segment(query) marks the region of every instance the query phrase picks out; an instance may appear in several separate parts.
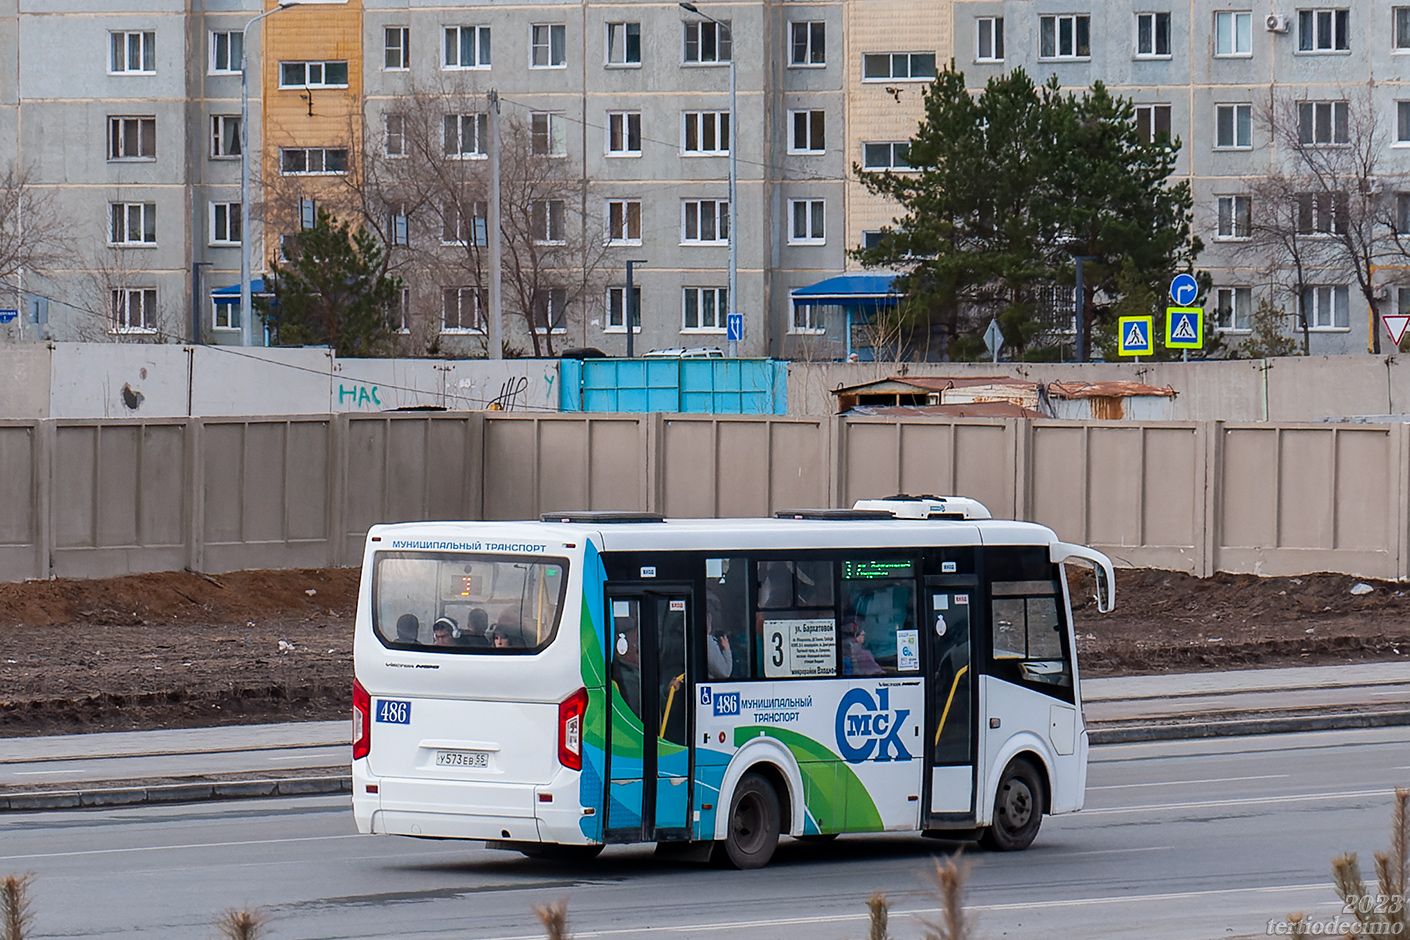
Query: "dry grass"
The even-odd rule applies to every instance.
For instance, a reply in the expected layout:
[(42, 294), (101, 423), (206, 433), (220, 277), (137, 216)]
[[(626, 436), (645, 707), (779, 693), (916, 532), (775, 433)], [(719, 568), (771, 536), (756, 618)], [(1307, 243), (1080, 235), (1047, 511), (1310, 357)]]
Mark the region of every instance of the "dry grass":
[(538, 917), (546, 932), (547, 940), (568, 940), (571, 936), (567, 924), (567, 918), (568, 898), (563, 898), (546, 905), (534, 905), (533, 910)]
[(885, 895), (880, 892), (874, 892), (869, 898), (867, 903), (869, 912), (869, 929), (868, 940), (889, 940), (888, 926), (889, 916), (889, 907)]
[(29, 893), (33, 878), (31, 874), (20, 876), (9, 875), (0, 881), (0, 940), (26, 940), (33, 918)]
[(953, 857), (935, 861), (934, 870), (931, 874), (935, 894), (939, 903), (940, 915), (937, 920), (925, 919), (921, 920), (926, 927), (925, 940), (969, 940), (973, 935), (973, 922), (967, 917), (964, 905), (964, 887), (969, 873), (969, 864), (961, 859), (958, 863)]
[(224, 911), (216, 921), (216, 926), (220, 940), (259, 940), (265, 933), (267, 918), (258, 910), (232, 908)]

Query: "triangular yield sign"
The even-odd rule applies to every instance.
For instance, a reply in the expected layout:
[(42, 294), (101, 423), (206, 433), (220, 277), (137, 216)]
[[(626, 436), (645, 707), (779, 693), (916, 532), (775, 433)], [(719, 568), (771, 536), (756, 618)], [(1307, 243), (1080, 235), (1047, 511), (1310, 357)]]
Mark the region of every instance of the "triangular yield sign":
[(1383, 315), (1382, 320), (1393, 342), (1398, 346), (1410, 325), (1410, 315)]
[(1143, 347), (1147, 345), (1147, 339), (1140, 323), (1133, 323), (1127, 337), (1124, 345), (1128, 348)]
[(1188, 315), (1182, 315), (1177, 317), (1176, 323), (1172, 335), (1172, 339), (1177, 340), (1192, 341), (1197, 339), (1193, 326), (1193, 317)]

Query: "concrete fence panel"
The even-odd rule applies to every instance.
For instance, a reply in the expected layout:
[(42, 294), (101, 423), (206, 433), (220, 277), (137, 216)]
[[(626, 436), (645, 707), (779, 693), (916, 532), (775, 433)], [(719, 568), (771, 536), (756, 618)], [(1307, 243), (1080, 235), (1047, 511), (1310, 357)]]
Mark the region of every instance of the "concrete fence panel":
[(1013, 517), (1017, 504), (1017, 421), (955, 422), (928, 420), (902, 422), (879, 419), (848, 419), (841, 422), (839, 465), (841, 469), (840, 505), (849, 506), (859, 499), (878, 498), (899, 493), (967, 496), (980, 500), (997, 516)]
[(59, 423), (54, 430), (52, 476), (51, 571), (56, 576), (83, 576), (93, 568), (118, 573), (170, 570), (184, 567), (190, 474), (185, 459), (185, 423), (155, 423), (116, 421), (101, 423)]
[(1401, 569), (1399, 536), (1396, 523), (1401, 514), (1400, 473), (1402, 429), (1398, 426), (1369, 425), (1222, 427), (1218, 487), (1220, 502), (1216, 570), (1273, 575), (1323, 570), (1339, 570), (1376, 577), (1394, 578)]
[(47, 575), (47, 549), (41, 542), (40, 511), (44, 505), (43, 490), (47, 489), (47, 467), (40, 467), (41, 449), (39, 439), (43, 426), (37, 421), (0, 425), (0, 507), (5, 507), (0, 513), (0, 580), (15, 581)]
[(203, 473), (203, 563), (206, 570), (221, 571), (248, 568), (322, 567), (334, 563), (330, 526), (334, 460), (331, 417), (307, 419), (212, 420), (205, 423), (201, 458)]
[(547, 510), (638, 510), (646, 508), (648, 491), (645, 461), (649, 416), (547, 416), (486, 413), (484, 443), (484, 519), (534, 519)]
[(764, 516), (782, 509), (808, 508), (828, 505), (831, 482), (827, 419), (747, 418), (722, 417), (678, 418), (662, 418), (660, 435), (659, 486), (661, 511), (668, 516), (695, 517)]

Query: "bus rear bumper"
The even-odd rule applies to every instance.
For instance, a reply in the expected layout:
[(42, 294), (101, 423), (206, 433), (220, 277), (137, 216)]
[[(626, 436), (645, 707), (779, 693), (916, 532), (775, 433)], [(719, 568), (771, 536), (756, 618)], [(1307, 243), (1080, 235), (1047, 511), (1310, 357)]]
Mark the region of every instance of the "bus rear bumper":
[(580, 803), (576, 773), (561, 771), (550, 785), (508, 784), (398, 777), (373, 777), (354, 764), (353, 777), (353, 810), (359, 833), (388, 834), (471, 840), (587, 844), (580, 820), (585, 815)]

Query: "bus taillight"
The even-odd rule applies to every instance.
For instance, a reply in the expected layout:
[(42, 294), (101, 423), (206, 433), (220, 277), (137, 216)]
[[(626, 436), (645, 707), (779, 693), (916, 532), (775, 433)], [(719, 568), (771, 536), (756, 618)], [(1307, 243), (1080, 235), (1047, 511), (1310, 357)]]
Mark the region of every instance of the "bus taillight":
[(370, 751), (370, 731), (371, 727), (370, 696), (363, 686), (355, 678), (353, 688), (353, 699), (352, 722), (353, 726), (352, 759), (356, 760), (366, 757)]
[(558, 745), (558, 757), (562, 765), (573, 770), (582, 770), (582, 740), (583, 722), (588, 700), (587, 689), (580, 689), (558, 705), (559, 728)]

